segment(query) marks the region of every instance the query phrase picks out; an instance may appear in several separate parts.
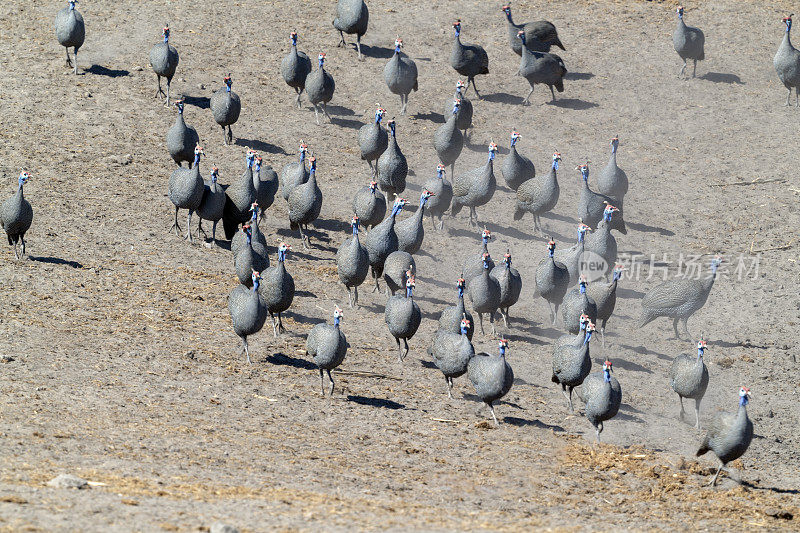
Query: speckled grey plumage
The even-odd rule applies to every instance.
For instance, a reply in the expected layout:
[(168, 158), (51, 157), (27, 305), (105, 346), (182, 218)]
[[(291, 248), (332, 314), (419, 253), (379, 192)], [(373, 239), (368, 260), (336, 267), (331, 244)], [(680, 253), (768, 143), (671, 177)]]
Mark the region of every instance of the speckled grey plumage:
[(711, 265), (711, 274), (701, 279), (676, 278), (663, 282), (652, 289), (642, 298), (642, 312), (638, 327), (642, 327), (656, 318), (661, 317), (673, 318), (673, 326), (676, 337), (680, 338), (677, 326), (679, 321), (683, 322), (685, 332), (690, 339), (692, 335), (688, 330), (688, 318), (704, 306), (715, 281), (717, 268), (719, 263), (718, 258), (713, 258)]
[(263, 281), (259, 290), (259, 294), (266, 307), (269, 314), (273, 321), (273, 328), (274, 336), (277, 336), (278, 331), (286, 331), (282, 324), (281, 314), (291, 306), (295, 291), (295, 283), (290, 273), (286, 270), (284, 258), (281, 254), (281, 247), (279, 247), (278, 258), (277, 264), (271, 266), (262, 272)]
[(616, 136), (611, 142), (612, 150), (608, 163), (598, 174), (596, 185), (599, 193), (610, 197), (616, 201), (615, 206), (621, 207), (624, 197), (628, 190), (629, 186), (628, 178), (626, 172), (617, 165), (617, 149), (619, 141)]
[(475, 354), (474, 348), (466, 334), (452, 332), (440, 329), (435, 332), (432, 344), (428, 352), (437, 368), (443, 373), (447, 383), (449, 397), (452, 397), (452, 383), (454, 378), (458, 378), (466, 373), (469, 361)]
[[(178, 228), (177, 219), (179, 209), (185, 209), (189, 210), (187, 224), (190, 224), (192, 214), (200, 205), (203, 197), (204, 189), (204, 180), (200, 174), (199, 161), (200, 157), (198, 154), (195, 159), (195, 163), (191, 169), (178, 168), (173, 171), (168, 182), (168, 197), (175, 207), (175, 222), (174, 226), (177, 232)], [(187, 228), (187, 238), (191, 239), (191, 228)]]
[(506, 15), (509, 40), (509, 44), (511, 48), (517, 55), (521, 55), (522, 51), (522, 42), (517, 36), (519, 31), (523, 31), (525, 36), (528, 49), (534, 51), (538, 51), (549, 52), (551, 46), (557, 46), (564, 50), (565, 49), (559, 38), (555, 27), (551, 22), (543, 20), (519, 24), (515, 24), (512, 18), (510, 6), (505, 6), (503, 10)]
[(306, 92), (315, 112), (315, 119), (318, 126), (319, 124), (319, 108), (321, 107), (325, 116), (330, 120), (330, 116), (327, 111), (327, 104), (332, 98), (334, 94), (336, 85), (333, 76), (324, 69), (324, 54), (323, 57), (318, 59), (318, 68), (310, 73), (306, 79)]
[(465, 308), (463, 295), (464, 285), (460, 285), (458, 293), (457, 301), (455, 305), (446, 307), (442, 312), (438, 321), (438, 329), (454, 333), (460, 334), (461, 330), (461, 320), (465, 317), (469, 322), (467, 330), (467, 336), (471, 342), (474, 331), (474, 323), (472, 315)]
[(565, 295), (562, 306), (562, 316), (565, 328), (568, 332), (574, 334), (578, 332), (580, 328), (580, 316), (585, 313), (592, 323), (596, 323), (597, 317), (597, 309), (596, 302), (588, 296), (588, 293), (581, 293), (580, 286), (571, 290)]
[[(362, 126), (359, 130), (358, 135), (358, 142), (362, 159), (367, 161), (374, 175), (378, 172), (377, 165), (373, 165), (386, 150), (389, 145), (388, 135), (386, 131), (380, 123), (383, 116), (383, 110), (379, 110), (375, 115), (375, 119), (371, 122)], [(399, 151), (395, 142), (395, 157)], [(391, 177), (387, 176), (387, 183), (391, 184)], [(404, 156), (402, 161), (406, 162)]]
[(217, 224), (221, 219), (223, 215), (226, 198), (225, 192), (217, 181), (217, 172), (212, 170), (212, 175), (210, 180), (204, 181), (203, 193), (201, 202), (197, 209), (198, 221), (198, 232), (204, 232), (202, 229), (202, 221), (206, 220), (213, 223), (212, 232), (212, 244), (217, 240), (215, 236)]
[(516, 204), (515, 211), (513, 216), (514, 220), (521, 220), (526, 212), (531, 213), (534, 219), (534, 230), (542, 232), (542, 225), (540, 219), (540, 215), (551, 211), (557, 204), (560, 194), (560, 189), (557, 178), (557, 171), (560, 160), (560, 155), (554, 154), (549, 174), (532, 178), (520, 184), (516, 190)]
[(694, 428), (700, 429), (699, 417), (700, 405), (708, 386), (709, 380), (709, 373), (703, 359), (705, 344), (701, 341), (698, 345), (698, 354), (695, 356), (687, 354), (681, 354), (673, 360), (670, 370), (670, 384), (673, 390), (679, 397), (681, 410), (679, 415), (682, 420), (684, 415), (683, 398), (695, 399), (696, 423)]
[(383, 277), (387, 287), (387, 295), (393, 295), (399, 290), (405, 290), (407, 280), (406, 273), (409, 269), (412, 273), (416, 273), (416, 264), (412, 255), (405, 251), (397, 250), (388, 255), (383, 266)]
[[(555, 260), (548, 248), (548, 256), (539, 263), (535, 275), (536, 292), (547, 301), (550, 312), (552, 324), (555, 325), (558, 309), (562, 303), (570, 283), (570, 277), (568, 268), (561, 262)], [(551, 246), (555, 253), (555, 242), (553, 241)]]
[(478, 314), (482, 334), (484, 333), (483, 324), (483, 314), (489, 314), (493, 334), (495, 333), (494, 318), (494, 314), (499, 308), (501, 292), (499, 282), (489, 274), (490, 269), (485, 265), (482, 273), (469, 281), (468, 288), (469, 297), (472, 304), (473, 311)]
[(401, 41), (396, 41), (394, 53), (385, 66), (383, 72), (384, 80), (391, 92), (400, 96), (401, 102), (401, 114), (405, 114), (408, 100), (408, 96), (412, 90), (418, 91), (418, 72), (416, 64), (413, 60), (404, 53), (400, 51)]
[(460, 39), (460, 32), (461, 30), (460, 21), (454, 24), (455, 31), (455, 35), (450, 57), (450, 63), (452, 68), (459, 74), (468, 78), (467, 85), (467, 90), (471, 81), (476, 94), (480, 98), (474, 79), (477, 75), (488, 74), (489, 70), (488, 66), (489, 62), (488, 56), (484, 48), (476, 44), (462, 43)]
[(323, 371), (327, 372), (330, 382), (329, 394), (333, 394), (335, 385), (330, 372), (339, 366), (343, 361), (346, 355), (348, 345), (344, 333), (341, 331), (337, 316), (333, 325), (322, 323), (316, 324), (309, 333), (306, 340), (306, 352), (313, 359), (319, 370), (323, 396), (325, 394), (324, 385)]
[(323, 201), (323, 195), (317, 183), (315, 168), (315, 164), (312, 158), (312, 166), (308, 181), (293, 188), (289, 196), (288, 200), (290, 228), (293, 230), (299, 230), (303, 243), (304, 248), (307, 248), (310, 243), (310, 238), (307, 233), (307, 226), (313, 222), (319, 217)]
[(621, 205), (615, 205), (615, 200), (612, 198), (591, 190), (588, 184), (588, 180), (589, 174), (588, 165), (581, 165), (581, 190), (577, 214), (580, 221), (594, 229), (603, 217), (604, 212), (606, 205), (611, 204), (618, 208), (618, 212), (614, 214), (610, 228), (618, 231), (625, 236), (627, 232), (624, 220), (624, 212)]
[(174, 124), (168, 131), (166, 137), (166, 145), (169, 153), (178, 166), (181, 166), (182, 162), (186, 162), (191, 166), (194, 161), (194, 148), (199, 142), (199, 136), (194, 128), (186, 125), (183, 113), (184, 111), (184, 105), (181, 101), (176, 104), (178, 110), (178, 114)]
[[(257, 249), (263, 250), (262, 255), (265, 255), (268, 248), (266, 238), (259, 226), (259, 218), (258, 216), (259, 210), (257, 205), (256, 208), (252, 210), (252, 217), (248, 222), (251, 232), (251, 239)], [(231, 240), (231, 244), (230, 248), (233, 256), (236, 257), (241, 249), (246, 243), (246, 233), (243, 231), (237, 231)]]
[[(170, 101), (170, 91), (171, 81), (176, 71), (179, 61), (179, 55), (176, 49), (168, 42), (169, 36), (169, 29), (168, 26), (163, 29), (164, 41), (156, 44), (152, 48), (149, 55), (150, 64), (157, 76), (158, 88), (155, 96), (157, 97), (162, 94), (166, 97), (165, 105), (169, 105)], [(161, 87), (161, 77), (165, 77), (167, 82), (167, 91), (165, 95)]]
[(284, 199), (288, 201), (289, 194), (294, 187), (307, 181), (309, 173), (305, 163), (306, 159), (307, 146), (301, 142), (300, 155), (298, 161), (287, 163), (282, 170), (279, 178), (281, 191)]
[[(0, 207), (0, 225), (6, 233), (9, 245), (14, 246), (15, 257), (19, 258), (25, 255), (25, 250), (26, 244), (24, 238), (25, 235), (32, 225), (33, 215), (32, 207), (28, 200), (24, 198), (24, 182), (22, 176), (18, 181), (18, 188), (15, 194), (4, 201)], [(17, 248), (19, 242), (22, 246), (22, 253), (18, 255)]]
[(256, 195), (256, 200), (261, 211), (262, 220), (267, 209), (272, 205), (279, 186), (278, 176), (275, 170), (269, 165), (262, 165), (260, 156), (256, 158), (255, 170), (253, 174), (253, 182)]
[(747, 414), (746, 401), (744, 404), (740, 399), (740, 404), (736, 413), (724, 412), (713, 418), (709, 425), (707, 433), (695, 455), (700, 456), (711, 450), (719, 459), (721, 464), (711, 483), (715, 484), (720, 471), (726, 464), (739, 458), (746, 452), (753, 438), (753, 425)]
[(587, 286), (587, 293), (591, 299), (595, 302), (597, 309), (597, 324), (600, 329), (603, 347), (605, 346), (604, 339), (604, 332), (607, 322), (612, 315), (616, 305), (618, 281), (621, 274), (621, 268), (614, 267), (613, 280), (609, 283), (592, 283)]
[(423, 190), (429, 190), (433, 195), (427, 200), (426, 209), (431, 219), (432, 224), (436, 230), (435, 218), (439, 220), (441, 230), (443, 226), (442, 216), (447, 212), (450, 207), (453, 193), (452, 185), (445, 177), (445, 172), (443, 167), (437, 170), (437, 175), (424, 183)]
[(790, 39), (791, 17), (786, 17), (784, 22), (787, 26), (783, 39), (777, 51), (773, 61), (774, 67), (780, 80), (788, 90), (786, 105), (790, 105), (790, 98), (793, 87), (795, 90), (796, 99), (795, 106), (800, 105), (800, 52), (792, 44)]
[(503, 355), (491, 355), (485, 352), (481, 352), (474, 355), (468, 362), (467, 374), (475, 389), (477, 396), (490, 408), (494, 421), (498, 423), (492, 404), (507, 394), (513, 385), (514, 377), (513, 371)]
[(517, 135), (512, 135), (512, 140), (509, 153), (505, 158), (501, 167), (501, 172), (507, 186), (512, 190), (516, 191), (522, 183), (535, 177), (535, 168), (530, 159), (518, 153), (516, 143), (519, 135), (514, 132)]
[(454, 165), (461, 153), (464, 145), (464, 136), (458, 128), (457, 119), (458, 106), (454, 104), (449, 115), (446, 115), (446, 123), (438, 127), (434, 135), (433, 144), (440, 162), (444, 165), (451, 167), (451, 176), (454, 176)]
[[(489, 232), (484, 230), (482, 237), (481, 253), (474, 255), (470, 255), (464, 262), (462, 269), (462, 275), (466, 282), (466, 286), (468, 287), (471, 279), (482, 274), (484, 269), (484, 254), (488, 254), (488, 241), (490, 237), (485, 235)], [(490, 255), (488, 257), (489, 272), (496, 266)]]
[(234, 257), (234, 269), (238, 278), (240, 283), (248, 287), (252, 285), (251, 275), (253, 271), (260, 273), (269, 267), (269, 262), (267, 249), (257, 242), (249, 242), (245, 237), (245, 242)]
[(508, 253), (502, 262), (491, 270), (490, 276), (497, 280), (500, 288), (500, 296), (498, 308), (504, 320), (507, 328), (510, 320), (509, 312), (510, 307), (517, 303), (523, 286), (522, 279), (517, 269), (511, 267), (511, 257)]
[[(80, 12), (75, 9), (74, 2), (68, 2), (68, 6), (58, 11), (55, 18), (55, 31), (57, 39), (61, 45), (65, 47), (67, 66), (74, 66), (74, 73), (77, 74), (77, 57), (79, 48), (83, 45), (85, 38), (85, 25), (83, 17)], [(71, 65), (69, 54), (69, 47), (74, 47), (75, 63)]]
[(293, 31), (291, 35), (291, 47), (289, 53), (282, 58), (280, 70), (284, 81), (297, 92), (296, 103), (297, 107), (301, 109), (300, 97), (305, 87), (307, 76), (311, 72), (312, 68), (311, 62), (307, 54), (298, 50), (296, 42), (297, 34)]
[(220, 125), (223, 130), (225, 144), (229, 144), (233, 143), (233, 137), (231, 125), (237, 123), (241, 110), (241, 100), (237, 93), (233, 92), (231, 89), (232, 82), (229, 76), (225, 78), (225, 85), (213, 93), (210, 99), (210, 107), (215, 122)]
[(561, 385), (562, 391), (567, 399), (570, 412), (574, 411), (572, 395), (574, 389), (582, 384), (591, 371), (590, 341), (592, 332), (587, 332), (584, 337), (584, 342), (578, 344), (567, 342), (554, 346), (552, 361), (553, 374), (550, 381)]
[(246, 167), (240, 177), (226, 189), (226, 201), (223, 214), (223, 223), (226, 239), (232, 239), (237, 230), (239, 225), (248, 221), (251, 217), (251, 210), (252, 203), (256, 201), (256, 193), (253, 182), (252, 164), (254, 155), (249, 151), (246, 158)]
[(396, 223), (395, 230), (398, 237), (398, 249), (406, 252), (410, 254), (416, 254), (421, 248), (424, 238), (424, 233), (423, 220), (426, 204), (430, 196), (430, 192), (424, 189), (420, 199), (420, 204), (417, 210), (409, 217)]
[(459, 213), (462, 207), (468, 207), (470, 211), (470, 222), (477, 225), (478, 219), (476, 208), (487, 204), (492, 198), (496, 190), (497, 184), (493, 169), (494, 154), (497, 145), (491, 144), (487, 160), (485, 164), (456, 177), (453, 182), (453, 196), (451, 208), (451, 213), (454, 217)]
[(358, 59), (362, 60), (361, 45), (361, 37), (367, 32), (369, 19), (369, 12), (366, 3), (362, 0), (337, 0), (336, 17), (333, 21), (333, 26), (340, 32), (341, 38), (339, 46), (347, 46), (344, 37), (344, 33), (356, 35), (357, 41)]
[(577, 283), (579, 275), (580, 259), (584, 251), (584, 244), (585, 234), (588, 229), (579, 223), (578, 230), (578, 240), (576, 244), (568, 248), (562, 248), (555, 252), (555, 261), (560, 262), (566, 266), (570, 275), (570, 285)]
[[(405, 294), (389, 296), (385, 308), (385, 321), (388, 327), (390, 333), (396, 340), (399, 352), (399, 359), (402, 361), (409, 351), (408, 340), (412, 338), (416, 332), (421, 322), (421, 312), (419, 307), (413, 299), (413, 297)], [(400, 339), (404, 341), (405, 349), (401, 348)]]
[(398, 249), (398, 239), (394, 228), (397, 211), (394, 209), (389, 214), (384, 221), (371, 229), (364, 240), (364, 244), (368, 252), (369, 259), (372, 275), (376, 282), (376, 288), (378, 279), (382, 275), (385, 261), (390, 254)]
[(673, 45), (675, 50), (683, 61), (683, 66), (680, 72), (679, 76), (683, 74), (686, 67), (686, 60), (693, 60), (694, 66), (692, 77), (695, 77), (696, 71), (697, 61), (704, 60), (704, 44), (705, 40), (704, 33), (698, 28), (687, 26), (683, 19), (683, 7), (678, 7), (678, 19), (677, 26), (673, 33)]
[(584, 247), (585, 251), (595, 254), (603, 259), (605, 263), (605, 273), (606, 281), (617, 260), (618, 246), (615, 238), (611, 232), (611, 228), (618, 213), (610, 210), (607, 216), (611, 217), (610, 221), (603, 218), (597, 225), (594, 231), (590, 232), (585, 238)]
[(376, 165), (377, 175), (377, 179), (380, 189), (386, 193), (389, 202), (393, 202), (395, 197), (403, 192), (406, 187), (406, 180), (408, 172), (408, 166), (406, 158), (400, 149), (396, 139), (396, 126), (393, 120), (388, 123), (391, 134), (388, 139), (388, 145), (385, 150), (379, 157)]
[(384, 219), (386, 212), (386, 197), (377, 188), (377, 182), (371, 182), (371, 184), (363, 187), (356, 192), (353, 201), (353, 210), (356, 216), (358, 216), (362, 225), (370, 228), (374, 227)]
[(360, 242), (356, 227), (355, 233), (343, 242), (337, 251), (336, 259), (337, 263), (337, 272), (340, 280), (348, 290), (349, 304), (351, 308), (358, 303), (358, 287), (365, 281), (369, 268), (368, 254), (366, 249)]
[(523, 46), (519, 69), (519, 75), (526, 79), (530, 86), (530, 90), (523, 101), (523, 105), (527, 105), (536, 85), (541, 84), (547, 85), (551, 91), (552, 101), (555, 101), (554, 87), (558, 92), (564, 92), (564, 87), (563, 80), (567, 73), (567, 70), (563, 61), (558, 55), (545, 52), (531, 51), (525, 46)]
[(258, 291), (247, 287), (243, 285), (238, 285), (230, 294), (228, 300), (229, 313), (231, 318), (234, 331), (242, 340), (243, 346), (243, 350), (246, 354), (248, 363), (250, 362), (249, 351), (247, 337), (259, 332), (262, 328), (265, 322), (267, 315), (267, 310), (259, 296)]
[(578, 390), (578, 396), (585, 404), (585, 416), (595, 428), (597, 441), (603, 429), (603, 422), (612, 419), (618, 412), (622, 398), (621, 386), (615, 377), (610, 376), (610, 382), (606, 382), (604, 371), (589, 374)]
[(463, 93), (464, 84), (459, 80), (457, 83), (455, 92), (453, 98), (445, 103), (443, 116), (446, 120), (453, 112), (453, 101), (460, 101), (460, 105), (456, 115), (456, 128), (462, 131), (465, 139), (467, 138), (467, 130), (472, 127), (473, 111), (473, 104)]

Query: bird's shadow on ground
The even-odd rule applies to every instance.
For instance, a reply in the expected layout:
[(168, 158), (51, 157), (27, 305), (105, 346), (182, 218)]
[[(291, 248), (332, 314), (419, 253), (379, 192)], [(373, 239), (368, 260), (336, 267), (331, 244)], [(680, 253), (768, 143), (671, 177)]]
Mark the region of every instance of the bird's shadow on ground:
[(438, 369), (438, 367), (433, 362), (421, 359), (419, 359), (421, 366), (428, 369)]
[[(465, 140), (464, 146), (469, 150), (474, 152), (481, 153), (488, 153), (488, 143), (471, 144), (471, 138), (469, 142)], [(506, 155), (510, 153), (510, 149), (502, 146), (497, 146), (497, 155)]]
[(675, 233), (671, 231), (664, 228), (661, 228), (638, 223), (626, 222), (627, 228), (638, 231), (649, 233), (658, 233), (663, 236), (675, 236)]
[(34, 261), (48, 264), (68, 266), (72, 268), (79, 269), (83, 268), (82, 264), (76, 261), (66, 260), (61, 258), (53, 257), (47, 257), (27, 256), (32, 261)]
[[(386, 59), (391, 58), (394, 54), (394, 48), (384, 48), (376, 46), (367, 45), (362, 43), (361, 46), (362, 55), (372, 58)], [(356, 48), (355, 44), (351, 43), (354, 48)]]
[[(294, 322), (302, 324), (310, 324), (315, 325), (322, 321), (318, 318), (314, 317), (307, 317), (303, 315), (296, 313), (292, 311), (285, 311), (280, 314), (284, 317), (292, 319)], [(300, 291), (296, 291), (294, 295), (298, 296)], [(313, 294), (309, 293), (312, 297), (316, 297)]]
[(560, 221), (567, 222), (573, 224), (577, 226), (578, 220), (572, 217), (566, 216), (551, 212), (541, 214), (542, 218)]
[(210, 109), (210, 97), (195, 97), (187, 95), (183, 95), (183, 99), (186, 104), (194, 106), (200, 109)]
[(481, 99), (488, 102), (496, 103), (500, 103), (516, 105), (520, 105), (524, 101), (523, 97), (518, 96), (503, 92), (496, 93), (490, 94), (485, 94)]
[(100, 65), (94, 64), (90, 68), (85, 70), (86, 73), (110, 77), (112, 78), (128, 76), (130, 74), (128, 70), (120, 69), (110, 69), (106, 67)]
[(256, 151), (274, 154), (289, 155), (283, 148), (264, 141), (253, 139), (237, 138), (235, 142), (236, 145), (241, 146), (248, 147)]
[(364, 125), (361, 121), (349, 119), (345, 119), (337, 117), (332, 117), (330, 121), (332, 125), (353, 129), (360, 129)]
[[(613, 362), (615, 368), (652, 374), (651, 370), (637, 363), (618, 358), (615, 358)], [(595, 362), (599, 365), (602, 366), (605, 360), (605, 357), (594, 357)]]
[(311, 370), (317, 369), (317, 365), (307, 360), (293, 357), (284, 354), (280, 352), (266, 356), (266, 361), (271, 364), (282, 366), (289, 366), (300, 369)]
[[(526, 336), (509, 333), (504, 335), (504, 338), (514, 343), (519, 342), (526, 342), (535, 345), (544, 345), (548, 344), (547, 342), (534, 338)], [(513, 322), (511, 326), (513, 328)]]
[(421, 112), (411, 116), (412, 119), (419, 120), (428, 120), (434, 123), (438, 123), (442, 124), (446, 122), (443, 114), (432, 112), (423, 114)]
[(326, 108), (331, 115), (340, 116), (354, 116), (355, 112), (351, 109), (344, 106), (334, 105), (327, 105)]
[(760, 490), (774, 492), (780, 494), (800, 494), (800, 489), (790, 488), (783, 488), (763, 486), (757, 485), (753, 483), (746, 481), (742, 481), (741, 485), (750, 488), (754, 490)]
[(620, 344), (620, 348), (631, 351), (638, 354), (643, 355), (654, 355), (660, 359), (669, 361), (672, 360), (672, 357), (656, 352), (649, 350), (643, 346), (638, 346), (636, 347), (628, 345)]
[(549, 429), (555, 432), (564, 432), (566, 431), (562, 426), (547, 424), (538, 420), (530, 420), (511, 416), (507, 416), (502, 419), (503, 423), (519, 427), (535, 427), (541, 429)]
[[(434, 278), (430, 278), (417, 275), (415, 278), (423, 284), (429, 284), (441, 288), (451, 288), (455, 286), (454, 284), (450, 284), (437, 280)], [(452, 305), (451, 303), (447, 303), (444, 305)]]
[[(491, 231), (491, 232), (526, 241), (535, 240), (539, 238), (521, 231), (512, 227), (507, 227), (488, 222), (480, 222), (478, 226), (467, 229), (449, 227), (448, 230), (451, 236), (458, 237), (465, 237), (478, 239), (484, 226)], [(475, 244), (477, 248), (479, 243)]]
[(345, 222), (344, 220), (334, 219), (328, 219), (318, 218), (314, 223), (316, 229), (323, 229), (327, 231), (334, 232), (346, 232), (350, 229), (350, 225), (349, 221)]
[(741, 85), (746, 84), (737, 75), (729, 73), (708, 72), (703, 75), (697, 78), (715, 83), (723, 83)]
[(547, 102), (547, 105), (551, 105), (556, 107), (575, 110), (584, 110), (599, 107), (599, 104), (575, 98), (563, 98), (553, 101)]
[(564, 77), (564, 79), (571, 80), (587, 80), (593, 78), (594, 74), (590, 72), (568, 72)]
[(373, 398), (362, 396), (348, 395), (346, 400), (361, 405), (363, 405), (394, 410), (405, 409), (405, 405), (394, 401), (380, 398)]

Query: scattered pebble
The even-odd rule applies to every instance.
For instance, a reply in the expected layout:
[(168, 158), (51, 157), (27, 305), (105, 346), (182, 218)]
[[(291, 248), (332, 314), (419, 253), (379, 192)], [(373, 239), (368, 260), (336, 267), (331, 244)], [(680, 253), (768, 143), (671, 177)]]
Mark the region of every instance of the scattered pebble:
[(86, 480), (70, 474), (61, 474), (48, 482), (47, 485), (52, 487), (61, 488), (86, 489), (90, 487)]
[(88, 91), (87, 91), (83, 93), (83, 97), (87, 98), (91, 98), (92, 97), (92, 93)]
[(218, 522), (213, 524), (210, 529), (210, 533), (239, 533), (238, 528), (230, 525)]
[(197, 87), (200, 90), (205, 90), (205, 85), (201, 83), (202, 84), (198, 84)]
[(137, 66), (133, 68), (133, 70), (139, 72), (143, 71), (143, 67), (141, 66)]
[(4, 356), (0, 357), (0, 363), (9, 363), (14, 361), (16, 359), (15, 358), (9, 355), (2, 355)]
[(790, 512), (782, 509), (774, 508), (765, 509), (764, 513), (768, 516), (779, 519), (789, 520), (793, 520), (793, 514)]

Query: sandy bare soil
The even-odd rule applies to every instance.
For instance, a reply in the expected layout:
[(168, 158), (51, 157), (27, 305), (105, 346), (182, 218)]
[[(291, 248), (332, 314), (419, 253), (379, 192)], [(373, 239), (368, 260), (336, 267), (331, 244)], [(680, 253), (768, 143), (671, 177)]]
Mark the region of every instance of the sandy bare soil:
[[(0, 531), (201, 531), (220, 520), (247, 530), (385, 530), (662, 529), (797, 528), (800, 482), (798, 327), (797, 109), (783, 107), (785, 92), (771, 65), (790, 3), (725, 0), (687, 4), (686, 21), (706, 32), (706, 58), (693, 81), (677, 80), (680, 61), (672, 48), (674, 2), (514, 2), (516, 20), (553, 20), (566, 47), (567, 89), (553, 105), (545, 88), (536, 88), (529, 107), (519, 105), (529, 86), (514, 74), (519, 60), (509, 49), (500, 2), (370, 2), (370, 29), (363, 41), (367, 60), (358, 63), (354, 49), (336, 48), (332, 1), (140, 2), (88, 1), (79, 5), (88, 26), (78, 76), (68, 75), (51, 23), (62, 2), (13, 1), (2, 3), (3, 74), (0, 78), (0, 198), (12, 195), (21, 166), (34, 176), (25, 190), (36, 216), (28, 238), (29, 259), (16, 263), (8, 246), (0, 254), (0, 427)], [(398, 139), (412, 170), (405, 196), (416, 206), (421, 188), (438, 164), (431, 140), (458, 77), (449, 66), (452, 20), (462, 18), (464, 40), (486, 47), (491, 74), (476, 81), (485, 99), (475, 100), (475, 128), (455, 171), (482, 165), (490, 139), (501, 145), (501, 164), (512, 128), (522, 133), (519, 149), (544, 173), (554, 150), (562, 153), (561, 200), (545, 224), (562, 247), (573, 241), (579, 184), (575, 165), (590, 158), (596, 171), (606, 164), (611, 136), (620, 135), (619, 163), (632, 181), (624, 206), (629, 235), (618, 237), (620, 252), (640, 255), (645, 263), (638, 279), (624, 279), (604, 352), (593, 342), (593, 359), (611, 358), (624, 393), (622, 409), (593, 447), (594, 431), (583, 416), (570, 416), (560, 391), (551, 381), (551, 343), (563, 332), (549, 325), (546, 302), (533, 295), (533, 273), (547, 246), (528, 218), (512, 221), (514, 195), (503, 186), (479, 215), (496, 237), (488, 249), (497, 259), (509, 247), (526, 286), (510, 327), (499, 330), (510, 342), (509, 360), (518, 379), (496, 410), (502, 425), (491, 427), (466, 378), (457, 380), (455, 399), (448, 401), (444, 380), (425, 355), (441, 308), (455, 301), (454, 284), (465, 256), (479, 251), (479, 234), (463, 216), (446, 220), (443, 234), (426, 230), (415, 295), (425, 318), (402, 365), (383, 321), (384, 296), (362, 291), (360, 309), (346, 309), (342, 327), (350, 344), (333, 399), (320, 397), (316, 370), (303, 352), (306, 333), (347, 299), (335, 271), (335, 251), (348, 232), (352, 193), (369, 180), (367, 164), (359, 159), (356, 132), (380, 103), (398, 122)], [(252, 366), (239, 356), (225, 301), (235, 282), (230, 251), (190, 244), (167, 232), (173, 216), (165, 185), (173, 166), (163, 139), (176, 114), (152, 98), (157, 83), (146, 58), (166, 21), (181, 58), (172, 93), (187, 97), (186, 121), (197, 128), (207, 154), (202, 173), (217, 165), (224, 184), (242, 173), (245, 146), (255, 147), (276, 169), (293, 159), (299, 139), (305, 139), (317, 157), (324, 202), (312, 249), (304, 253), (280, 197), (267, 214), (267, 239), (295, 245), (287, 265), (298, 287), (284, 335), (274, 340), (267, 328), (251, 339)], [(703, 424), (719, 409), (735, 410), (739, 385), (750, 386), (756, 438), (738, 464), (744, 486), (725, 477), (718, 488), (705, 487), (717, 463), (711, 456), (693, 459), (703, 433), (677, 419), (678, 403), (667, 378), (672, 358), (693, 349), (693, 341), (675, 339), (666, 318), (637, 330), (640, 298), (660, 280), (661, 269), (648, 281), (650, 258), (675, 276), (680, 255), (700, 254), (704, 269), (715, 252), (728, 258), (728, 274), (716, 282), (707, 305), (688, 322), (694, 334), (705, 333), (711, 383), (702, 409)], [(324, 49), (337, 86), (331, 108), (333, 123), (316, 127), (310, 106), (298, 111), (277, 70), (294, 28), (309, 56)], [(408, 116), (398, 116), (399, 101), (383, 84), (382, 70), (398, 33), (420, 69), (420, 90), (410, 96)], [(229, 71), (244, 105), (233, 146), (225, 147), (207, 101)], [(89, 490), (54, 489), (45, 484), (59, 473), (72, 473), (97, 483)], [(758, 261), (758, 275), (733, 276), (739, 256)], [(495, 352), (496, 340), (476, 333), (476, 349)]]

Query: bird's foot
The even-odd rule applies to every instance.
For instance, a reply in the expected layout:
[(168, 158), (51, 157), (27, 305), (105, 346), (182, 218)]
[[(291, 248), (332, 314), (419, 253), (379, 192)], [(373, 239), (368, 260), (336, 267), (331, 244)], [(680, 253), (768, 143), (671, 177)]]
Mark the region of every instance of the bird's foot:
[(177, 222), (176, 222), (172, 224), (172, 226), (168, 229), (168, 233), (174, 230), (176, 235), (180, 235), (181, 233), (180, 228)]

